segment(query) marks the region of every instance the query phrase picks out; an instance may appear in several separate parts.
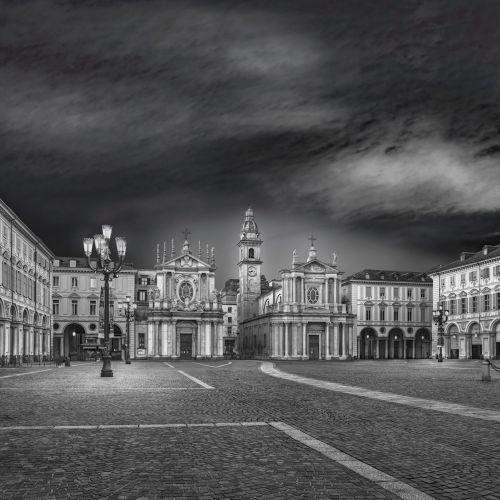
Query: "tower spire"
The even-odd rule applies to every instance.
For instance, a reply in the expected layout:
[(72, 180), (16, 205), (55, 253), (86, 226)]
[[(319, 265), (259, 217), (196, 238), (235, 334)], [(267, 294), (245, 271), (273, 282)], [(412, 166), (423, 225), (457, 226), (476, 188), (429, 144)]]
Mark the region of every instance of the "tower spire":
[(167, 258), (166, 241), (164, 241), (163, 244), (163, 262), (166, 262)]
[(175, 253), (174, 238), (172, 238), (171, 241), (171, 258), (173, 259), (175, 257)]
[(198, 257), (201, 261), (202, 252), (201, 247), (201, 240), (199, 240), (198, 249)]
[(160, 262), (160, 245), (161, 244), (157, 243), (156, 252), (156, 263), (159, 264)]

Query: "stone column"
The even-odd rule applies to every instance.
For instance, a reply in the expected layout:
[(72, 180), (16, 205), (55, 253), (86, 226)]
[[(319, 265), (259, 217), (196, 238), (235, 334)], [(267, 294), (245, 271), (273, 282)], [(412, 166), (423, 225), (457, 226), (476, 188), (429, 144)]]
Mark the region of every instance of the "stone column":
[(222, 322), (218, 322), (217, 324), (216, 322), (217, 334), (217, 347), (218, 345), (217, 352), (217, 356), (222, 357), (223, 357), (223, 326)]
[(303, 359), (308, 359), (307, 346), (307, 324), (308, 323), (304, 322), (302, 324), (302, 332), (303, 352)]
[(416, 353), (416, 334), (414, 340), (413, 338), (412, 351), (412, 359), (415, 359)]
[(155, 330), (155, 324), (153, 321), (149, 321), (147, 325), (147, 350), (148, 356), (154, 356), (155, 354), (155, 340), (154, 336)]
[[(298, 351), (297, 347), (298, 337), (297, 326), (296, 322), (291, 324), (292, 346), (292, 357), (296, 358), (297, 356)], [(294, 285), (294, 291), (295, 289), (295, 283)]]
[(201, 323), (200, 321), (196, 321), (197, 326), (196, 339), (196, 359), (201, 359), (205, 352), (205, 339), (203, 333), (201, 329)]
[(303, 356), (303, 350), (302, 352), (303, 347), (302, 336), (302, 323), (296, 323), (296, 342), (295, 340), (297, 357), (300, 358)]
[[(349, 350), (349, 326), (345, 323), (343, 324), (342, 333), (342, 354), (341, 359), (347, 359), (348, 354)], [(378, 342), (377, 340), (376, 347), (376, 352), (378, 358)]]
[(158, 357), (161, 355), (161, 344), (160, 325), (160, 321), (155, 321), (154, 323), (154, 327), (155, 347), (155, 356)]
[(387, 339), (385, 343), (385, 359), (389, 359), (389, 337), (387, 337)]
[(176, 359), (178, 358), (180, 354), (179, 349), (179, 343), (177, 340), (177, 336), (176, 325), (177, 321), (173, 320), (171, 325), (172, 341), (172, 359)]
[(339, 327), (338, 323), (333, 323), (333, 357), (335, 358), (339, 358), (339, 343), (338, 339), (339, 333)]
[(161, 348), (162, 346), (161, 355), (164, 356), (168, 356), (169, 352), (168, 331), (169, 324), (166, 322), (162, 322), (160, 327), (161, 329)]
[(330, 349), (330, 322), (326, 322), (325, 327), (325, 360), (331, 360)]
[(284, 356), (286, 360), (289, 356), (289, 323), (287, 322), (284, 323), (285, 339), (285, 351)]

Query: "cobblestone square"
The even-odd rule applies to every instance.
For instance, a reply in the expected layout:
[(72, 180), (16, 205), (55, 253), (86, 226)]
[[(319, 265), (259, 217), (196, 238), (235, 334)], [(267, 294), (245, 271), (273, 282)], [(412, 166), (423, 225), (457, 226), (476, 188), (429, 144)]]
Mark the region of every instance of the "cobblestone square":
[[(447, 362), (440, 365), (424, 360), (416, 362), (278, 362), (274, 376), (265, 372), (262, 361), (180, 362), (145, 361), (128, 364), (113, 362), (114, 378), (100, 378), (100, 363), (72, 363), (70, 367), (38, 366), (0, 370), (0, 498), (173, 498), (284, 498), (500, 498), (500, 459), (496, 453), (499, 444), (500, 422), (486, 418), (499, 415), (500, 379), (494, 373), (492, 383), (481, 382), (481, 365), (476, 362)], [(315, 386), (305, 384), (304, 378), (315, 380)], [(470, 412), (460, 413), (465, 406)]]

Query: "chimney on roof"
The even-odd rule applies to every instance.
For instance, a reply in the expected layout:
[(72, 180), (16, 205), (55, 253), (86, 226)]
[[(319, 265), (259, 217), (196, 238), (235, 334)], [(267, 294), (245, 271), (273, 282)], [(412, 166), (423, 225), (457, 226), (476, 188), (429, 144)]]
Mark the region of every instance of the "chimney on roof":
[(460, 257), (460, 261), (464, 261), (466, 258), (466, 252), (461, 252)]
[(484, 245), (483, 248), (483, 255), (487, 255), (489, 250), (489, 246), (488, 245)]

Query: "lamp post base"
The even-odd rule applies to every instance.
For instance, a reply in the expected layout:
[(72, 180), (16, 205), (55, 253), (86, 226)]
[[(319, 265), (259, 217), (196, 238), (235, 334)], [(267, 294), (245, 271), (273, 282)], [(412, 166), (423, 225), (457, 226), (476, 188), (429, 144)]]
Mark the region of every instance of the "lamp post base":
[(103, 361), (103, 365), (101, 371), (101, 377), (113, 377), (113, 372), (111, 368), (111, 356), (107, 355), (102, 356)]

